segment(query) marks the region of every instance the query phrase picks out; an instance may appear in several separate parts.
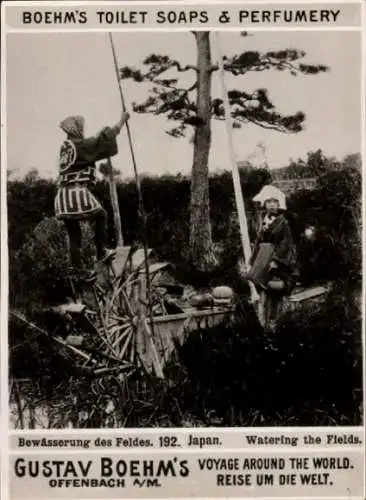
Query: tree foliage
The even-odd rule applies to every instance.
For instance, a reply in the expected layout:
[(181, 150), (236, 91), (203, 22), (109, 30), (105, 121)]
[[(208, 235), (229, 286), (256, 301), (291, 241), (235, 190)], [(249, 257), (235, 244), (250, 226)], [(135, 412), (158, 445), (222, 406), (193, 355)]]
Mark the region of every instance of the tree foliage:
[[(238, 88), (230, 89), (229, 94), (229, 100), (231, 107), (234, 127), (238, 128), (247, 123), (252, 123), (261, 127), (287, 133), (300, 132), (303, 128), (305, 115), (301, 110), (289, 115), (282, 115), (271, 100), (267, 88), (259, 88), (249, 93), (243, 86), (245, 79), (240, 78), (251, 72), (261, 72), (273, 70), (282, 72), (286, 71), (295, 77), (299, 75), (314, 75), (327, 71), (327, 67), (323, 65), (312, 65), (302, 62), (306, 55), (304, 51), (289, 48), (284, 50), (263, 52), (255, 51), (248, 51), (224, 57), (224, 71), (238, 78)], [(151, 87), (149, 95), (145, 101), (133, 104), (134, 111), (138, 113), (151, 113), (155, 115), (165, 115), (168, 120), (176, 123), (167, 132), (170, 136), (177, 137), (184, 136), (189, 125), (195, 127), (199, 126), (203, 123), (197, 111), (195, 96), (197, 89), (196, 76), (199, 68), (193, 64), (185, 65), (167, 55), (151, 54), (143, 60), (143, 69), (132, 67), (122, 67), (120, 71), (121, 79), (131, 79), (138, 83), (149, 83)], [(214, 96), (211, 100), (211, 114), (214, 119), (223, 120), (225, 113), (222, 99)], [(179, 79), (179, 74), (189, 72), (193, 73), (193, 84), (184, 86)], [(170, 77), (166, 74), (171, 72), (172, 68), (178, 73), (178, 77)], [(218, 69), (218, 64), (211, 64), (212, 74)]]
[[(67, 236), (63, 224), (54, 217), (46, 217), (36, 225), (34, 229), (26, 235), (22, 246), (11, 255), (10, 262), (10, 305), (31, 312), (68, 299), (72, 294), (69, 281), (70, 269), (68, 257)], [(90, 260), (95, 253), (92, 246), (92, 234), (90, 229), (85, 223), (82, 227), (82, 239), (84, 259)]]
[(10, 252), (20, 247), (26, 238), (38, 223), (46, 217), (53, 215), (54, 198), (56, 193), (56, 187), (54, 182), (40, 177), (36, 169), (32, 169), (22, 180), (8, 180), (7, 202), (8, 214), (8, 242)]
[[(353, 154), (342, 161), (325, 158), (326, 170), (317, 177), (316, 189), (309, 191), (296, 191), (288, 199), (289, 217), (298, 249), (302, 279), (307, 282), (350, 278), (359, 280), (361, 275), (361, 176), (359, 156)], [(9, 254), (10, 268), (10, 300), (12, 304), (27, 303), (32, 307), (59, 295), (65, 298), (68, 292), (65, 282), (68, 269), (66, 240), (66, 234), (62, 224), (53, 218), (53, 198), (56, 190), (54, 182), (28, 176), (21, 180), (8, 180)], [(143, 178), (142, 189), (147, 217), (147, 238), (150, 246), (160, 254), (161, 258), (169, 260), (181, 268), (180, 276), (185, 280), (194, 279), (195, 272), (187, 273), (190, 182), (188, 177), (164, 175), (160, 177)], [(210, 193), (213, 239), (223, 249), (222, 266), (228, 270), (242, 254), (231, 173), (224, 172), (213, 174), (210, 179)], [(138, 220), (138, 203), (135, 184), (131, 182), (116, 182), (126, 245), (141, 241)], [(266, 169), (243, 169), (239, 170), (250, 227), (251, 240), (255, 235), (254, 207), (251, 200), (262, 186), (271, 182), (271, 172)], [(113, 242), (113, 221), (107, 182), (100, 182), (97, 186), (96, 193), (109, 213), (109, 231), (111, 243)], [(85, 257), (92, 258), (94, 252), (90, 230), (85, 226), (83, 230)], [(303, 231), (308, 224), (317, 227), (317, 239), (313, 242), (305, 241)], [(311, 169), (314, 164), (311, 153), (306, 159), (300, 161), (304, 169)], [(288, 170), (290, 176), (297, 176), (290, 163)], [(216, 277), (220, 282), (221, 267)]]
[[(126, 406), (117, 406), (121, 414), (120, 425), (239, 425), (358, 425), (362, 414), (362, 372), (361, 317), (358, 305), (361, 274), (360, 208), (361, 204), (361, 169), (358, 155), (348, 156), (342, 161), (326, 158), (321, 152), (316, 156), (328, 167), (318, 175), (316, 190), (295, 192), (288, 198), (289, 216), (301, 264), (301, 280), (310, 283), (332, 279), (335, 287), (334, 293), (325, 305), (309, 308), (284, 318), (274, 339), (264, 336), (245, 301), (240, 305), (235, 324), (223, 329), (219, 327), (192, 336), (182, 349), (178, 366), (171, 366), (175, 384), (166, 392), (159, 393), (159, 400), (143, 404), (146, 410), (124, 413)], [(55, 185), (32, 174), (21, 180), (8, 180), (10, 251), (9, 308), (17, 307), (40, 325), (40, 309), (69, 297), (66, 235), (62, 224), (50, 215), (39, 221), (40, 213), (52, 214)], [(31, 378), (44, 384), (43, 400), (55, 399), (55, 413), (64, 417), (82, 408), (90, 417), (86, 426), (107, 425), (105, 418), (95, 422), (96, 397), (91, 391), (75, 389), (88, 381), (79, 378), (47, 339), (32, 332), (11, 318), (9, 323), (10, 367), (12, 375)], [(141, 182), (148, 219), (148, 242), (161, 256), (173, 263), (173, 268), (185, 283), (196, 284), (197, 272), (191, 273), (184, 256), (189, 230), (188, 210), (190, 189), (189, 179), (179, 175), (146, 178)], [(235, 203), (231, 174), (224, 172), (210, 176), (210, 188), (214, 241), (224, 247), (222, 265), (214, 275), (206, 276), (204, 285), (231, 284), (245, 298), (235, 272), (235, 261), (242, 253), (239, 234), (235, 222)], [(138, 202), (134, 182), (118, 182), (118, 191), (127, 244), (139, 239), (136, 226)], [(251, 199), (272, 177), (267, 169), (243, 168), (240, 173), (249, 221), (253, 219)], [(94, 253), (90, 229), (83, 227), (84, 256), (91, 259)], [(111, 216), (107, 184), (101, 181), (97, 186), (97, 193)], [(301, 237), (307, 224), (316, 226), (318, 236), (312, 244)], [(316, 163), (310, 155), (299, 163), (312, 169)], [(103, 395), (104, 401), (111, 398), (110, 383)], [(68, 395), (74, 390), (78, 396), (76, 400)], [(300, 390), (294, 395), (293, 382)], [(34, 188), (39, 196), (30, 196)], [(75, 386), (68, 381), (72, 375)], [(25, 206), (24, 199), (33, 201)]]
[[(225, 112), (223, 100), (218, 97), (213, 97), (211, 88), (213, 73), (218, 70), (218, 65), (211, 60), (210, 31), (192, 31), (196, 41), (197, 61), (195, 65), (189, 64), (184, 66), (178, 61), (167, 55), (153, 54), (146, 57), (143, 63), (145, 68), (123, 67), (120, 71), (120, 79), (132, 79), (136, 83), (150, 83), (149, 95), (143, 103), (133, 103), (133, 110), (138, 113), (151, 113), (155, 115), (163, 115), (174, 124), (166, 132), (173, 137), (184, 137), (189, 125), (193, 127), (193, 157), (191, 183), (189, 252), (191, 261), (199, 271), (206, 271), (217, 266), (217, 260), (213, 249), (208, 180), (208, 162), (211, 143), (211, 119), (225, 120)], [(242, 86), (243, 79), (249, 72), (278, 71), (289, 71), (294, 76), (301, 74), (312, 75), (329, 70), (325, 65), (309, 65), (302, 62), (306, 52), (290, 49), (264, 52), (250, 51), (223, 57), (224, 71), (238, 78), (240, 87), (229, 90), (228, 95), (234, 129), (244, 124), (251, 123), (263, 128), (288, 133), (295, 133), (302, 131), (305, 115), (301, 110), (287, 116), (279, 112), (271, 100), (266, 88), (259, 88), (250, 92)], [(184, 86), (178, 78), (168, 76), (173, 68), (178, 73), (193, 72), (193, 83)]]

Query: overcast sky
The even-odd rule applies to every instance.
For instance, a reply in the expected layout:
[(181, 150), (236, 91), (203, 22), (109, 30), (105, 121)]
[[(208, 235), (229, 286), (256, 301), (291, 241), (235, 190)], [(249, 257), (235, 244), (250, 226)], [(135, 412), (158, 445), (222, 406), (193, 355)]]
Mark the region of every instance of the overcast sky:
[[(108, 37), (106, 33), (81, 34), (77, 33), (13, 34), (7, 36), (7, 137), (8, 169), (16, 169), (20, 176), (35, 167), (46, 177), (56, 176), (58, 151), (63, 135), (58, 126), (60, 121), (69, 114), (80, 114), (86, 117), (86, 134), (93, 134), (105, 125), (112, 125), (119, 119), (121, 106)], [(227, 77), (227, 86), (248, 91), (258, 88), (267, 88), (271, 99), (282, 113), (292, 113), (300, 110), (306, 113), (305, 131), (290, 135), (262, 129), (254, 125), (245, 125), (242, 129), (234, 131), (234, 141), (237, 160), (244, 160), (250, 157), (260, 164), (263, 158), (257, 145), (261, 143), (265, 144), (267, 160), (271, 168), (287, 165), (289, 158), (305, 157), (308, 151), (322, 148), (325, 154), (340, 158), (349, 153), (359, 152), (361, 148), (361, 45), (359, 32), (273, 32), (256, 32), (251, 36), (243, 38), (236, 33), (222, 33), (221, 37), (224, 54), (231, 55), (248, 50), (266, 51), (273, 49), (294, 48), (305, 50), (307, 55), (305, 62), (328, 65), (331, 70), (326, 74), (294, 77), (286, 73), (272, 71), (249, 74), (243, 77)], [(130, 124), (139, 171), (155, 174), (189, 172), (192, 164), (192, 146), (188, 139), (174, 139), (164, 133), (169, 125), (163, 117), (132, 114)], [(196, 57), (194, 37), (189, 33), (114, 33), (119, 66), (130, 65), (140, 67), (144, 58), (151, 53), (165, 54), (184, 63), (195, 63)], [(230, 162), (224, 123), (214, 122), (209, 170), (230, 169)], [(119, 138), (119, 154), (113, 161), (115, 167), (121, 170), (123, 176), (132, 176), (132, 165), (125, 131)], [(127, 103), (138, 102), (147, 96), (148, 86), (124, 80), (123, 86)], [(213, 96), (222, 97), (216, 74), (213, 83)], [(212, 40), (212, 57), (216, 60), (215, 39)], [(189, 73), (182, 83), (190, 83), (194, 75)]]

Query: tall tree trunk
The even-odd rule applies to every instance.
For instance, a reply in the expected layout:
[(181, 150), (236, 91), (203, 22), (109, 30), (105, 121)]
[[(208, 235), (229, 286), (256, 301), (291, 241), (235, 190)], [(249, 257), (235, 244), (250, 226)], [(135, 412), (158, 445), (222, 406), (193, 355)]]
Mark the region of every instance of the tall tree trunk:
[(214, 253), (211, 231), (209, 189), (208, 164), (211, 141), (211, 83), (212, 79), (211, 64), (211, 57), (209, 31), (194, 32), (197, 46), (197, 66), (198, 70), (197, 81), (197, 115), (203, 121), (195, 128), (193, 161), (191, 179), (190, 226), (190, 257), (195, 266), (202, 271), (207, 271), (218, 265)]

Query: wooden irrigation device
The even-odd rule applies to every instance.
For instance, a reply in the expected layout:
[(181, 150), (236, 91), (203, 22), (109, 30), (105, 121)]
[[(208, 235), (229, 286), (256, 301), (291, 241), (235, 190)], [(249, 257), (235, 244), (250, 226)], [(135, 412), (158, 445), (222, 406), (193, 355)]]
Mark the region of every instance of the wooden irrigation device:
[[(91, 284), (85, 284), (81, 287), (74, 286), (75, 301), (50, 308), (45, 311), (57, 316), (63, 326), (61, 335), (56, 332), (52, 334), (30, 322), (21, 314), (13, 310), (12, 315), (37, 334), (45, 335), (56, 344), (58, 352), (79, 368), (81, 373), (101, 376), (112, 374), (127, 378), (138, 371), (149, 377), (164, 379), (164, 367), (174, 354), (175, 349), (184, 342), (192, 331), (211, 327), (230, 319), (233, 313), (232, 306), (213, 306), (202, 309), (192, 307), (188, 301), (180, 306), (174, 305), (175, 311), (169, 315), (162, 285), (154, 286), (154, 278), (169, 265), (164, 262), (156, 262), (148, 263), (148, 270), (152, 283), (153, 319), (153, 328), (147, 311), (148, 305), (146, 275), (143, 250), (130, 247), (118, 248), (116, 258), (111, 263), (97, 264), (97, 280)], [(149, 256), (152, 251), (148, 249)]]

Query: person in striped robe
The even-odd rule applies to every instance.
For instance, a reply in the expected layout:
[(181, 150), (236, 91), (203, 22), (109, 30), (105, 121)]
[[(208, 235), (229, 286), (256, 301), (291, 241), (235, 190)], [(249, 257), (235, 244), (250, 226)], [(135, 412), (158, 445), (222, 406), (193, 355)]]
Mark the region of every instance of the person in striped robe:
[(94, 137), (84, 138), (84, 118), (80, 116), (69, 116), (60, 123), (60, 128), (66, 133), (66, 137), (61, 146), (59, 156), (59, 167), (58, 188), (55, 200), (55, 216), (64, 222), (68, 233), (71, 262), (76, 274), (85, 281), (93, 280), (95, 276), (94, 271), (84, 269), (82, 255), (81, 242), (82, 236), (81, 232), (80, 221), (85, 220), (95, 223), (94, 239), (98, 260), (105, 261), (112, 257), (116, 251), (109, 248), (107, 242), (107, 212), (93, 193), (93, 188), (96, 183), (96, 162), (116, 155), (118, 151), (116, 138), (129, 117), (129, 113), (122, 113), (121, 119), (114, 127), (105, 127)]

